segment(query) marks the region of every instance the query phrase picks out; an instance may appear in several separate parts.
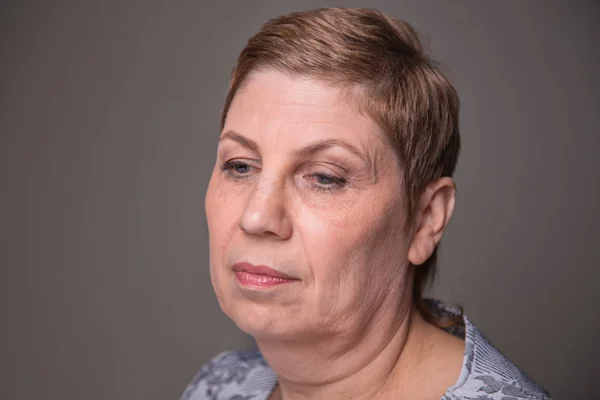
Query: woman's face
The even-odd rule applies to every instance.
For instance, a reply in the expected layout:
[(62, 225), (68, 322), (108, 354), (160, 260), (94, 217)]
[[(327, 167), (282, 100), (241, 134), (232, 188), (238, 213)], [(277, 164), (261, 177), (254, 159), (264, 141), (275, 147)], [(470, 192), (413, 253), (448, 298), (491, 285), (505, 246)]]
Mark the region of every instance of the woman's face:
[(383, 137), (377, 125), (342, 99), (338, 90), (307, 78), (296, 78), (273, 70), (254, 74), (236, 95), (231, 105), (219, 143), (217, 160), (206, 195), (206, 209), (210, 239), (210, 268), (212, 282), (222, 309), (243, 330), (256, 337), (298, 338), (358, 331), (372, 319), (395, 312), (407, 286), (407, 253), (410, 242), (406, 236), (401, 172), (396, 154)]

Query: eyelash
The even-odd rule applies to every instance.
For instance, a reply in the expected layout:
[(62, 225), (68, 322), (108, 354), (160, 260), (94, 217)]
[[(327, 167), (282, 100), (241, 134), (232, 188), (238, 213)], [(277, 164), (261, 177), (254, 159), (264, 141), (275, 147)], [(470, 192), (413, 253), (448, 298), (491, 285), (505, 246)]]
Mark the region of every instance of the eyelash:
[[(330, 192), (334, 191), (339, 190), (345, 187), (347, 182), (346, 179), (327, 174), (320, 174), (314, 173), (316, 174), (309, 174), (304, 176), (313, 179), (316, 183), (313, 184), (314, 189), (323, 192)], [(320, 178), (324, 178), (331, 182), (327, 184), (318, 183)]]
[[(308, 174), (303, 177), (310, 178), (316, 182), (313, 184), (313, 188), (318, 191), (326, 192), (330, 192), (341, 189), (346, 186), (347, 182), (345, 178), (335, 176), (329, 174), (316, 173), (312, 174)], [(246, 162), (238, 160), (230, 160), (225, 162), (220, 166), (220, 170), (225, 173), (226, 173), (228, 178), (239, 181), (250, 178), (249, 173), (238, 173), (235, 169), (239, 167), (246, 167), (250, 169), (257, 168)], [(323, 179), (330, 182), (328, 183), (319, 183), (319, 179)]]
[(237, 167), (242, 167), (255, 168), (248, 163), (238, 160), (229, 160), (221, 165), (220, 170), (226, 173), (228, 177), (237, 180), (241, 180), (249, 178), (247, 174), (241, 174), (236, 172), (235, 169)]

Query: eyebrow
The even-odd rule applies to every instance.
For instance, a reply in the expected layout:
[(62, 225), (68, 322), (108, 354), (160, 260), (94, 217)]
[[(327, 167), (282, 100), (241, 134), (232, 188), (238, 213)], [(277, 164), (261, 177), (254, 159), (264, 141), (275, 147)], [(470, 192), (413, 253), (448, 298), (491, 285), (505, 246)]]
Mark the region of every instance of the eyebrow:
[(219, 141), (224, 141), (222, 140), (228, 139), (232, 140), (253, 151), (259, 153), (259, 147), (256, 142), (232, 130), (228, 130), (221, 135)]
[[(338, 139), (331, 138), (327, 139), (321, 140), (312, 143), (300, 149), (294, 151), (293, 154), (298, 157), (304, 157), (315, 154), (326, 149), (338, 146), (347, 150), (358, 157), (363, 161), (369, 165), (371, 164), (370, 160), (366, 156), (366, 155), (357, 148), (349, 143)], [(220, 141), (228, 139), (232, 140), (253, 151), (259, 153), (259, 147), (256, 142), (246, 137), (239, 133), (232, 130), (227, 130), (220, 137)]]
[(332, 139), (326, 139), (314, 142), (303, 148), (298, 150), (294, 151), (294, 154), (299, 157), (302, 157), (315, 154), (326, 149), (338, 146), (344, 148), (358, 157), (363, 161), (368, 163), (368, 159), (359, 149), (347, 142), (337, 139), (330, 138)]

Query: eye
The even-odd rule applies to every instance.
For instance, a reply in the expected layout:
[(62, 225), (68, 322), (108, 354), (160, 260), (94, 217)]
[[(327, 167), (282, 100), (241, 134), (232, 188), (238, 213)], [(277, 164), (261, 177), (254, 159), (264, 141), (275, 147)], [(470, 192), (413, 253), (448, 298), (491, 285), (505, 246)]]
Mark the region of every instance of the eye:
[(234, 179), (242, 179), (248, 177), (252, 171), (255, 167), (248, 162), (239, 159), (237, 160), (231, 160), (227, 161), (221, 165), (220, 169), (224, 172), (230, 177)]
[(247, 164), (242, 162), (233, 162), (235, 163), (231, 163), (232, 167), (232, 168), (236, 173), (241, 174), (245, 174), (249, 172), (250, 172), (250, 165)]
[(314, 186), (318, 189), (330, 190), (335, 189), (342, 188), (346, 183), (346, 179), (332, 175), (319, 173), (315, 173), (307, 176), (309, 178), (313, 179), (315, 183)]
[(320, 174), (315, 174), (314, 177), (316, 181), (320, 184), (325, 185), (330, 185), (336, 183), (336, 181), (334, 177), (328, 175)]

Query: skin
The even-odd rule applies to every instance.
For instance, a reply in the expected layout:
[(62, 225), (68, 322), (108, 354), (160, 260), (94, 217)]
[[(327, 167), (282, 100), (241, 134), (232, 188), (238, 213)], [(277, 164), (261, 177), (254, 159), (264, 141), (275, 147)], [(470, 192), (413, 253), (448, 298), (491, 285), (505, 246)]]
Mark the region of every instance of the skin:
[[(209, 229), (211, 279), (221, 308), (240, 328), (255, 338), (265, 359), (278, 375), (279, 383), (271, 398), (295, 398), (362, 399), (402, 395), (412, 399), (439, 399), (460, 373), (464, 346), (463, 342), (426, 323), (411, 304), (413, 267), (424, 262), (440, 240), (454, 208), (455, 186), (449, 177), (429, 185), (421, 197), (414, 224), (409, 227), (405, 216), (401, 169), (395, 152), (384, 139), (377, 125), (342, 98), (338, 90), (318, 81), (269, 70), (252, 75), (234, 97), (220, 138), (217, 160), (206, 195), (206, 211)], [(292, 282), (269, 288), (249, 288), (240, 284), (232, 268), (237, 261), (267, 266), (295, 278)]]

